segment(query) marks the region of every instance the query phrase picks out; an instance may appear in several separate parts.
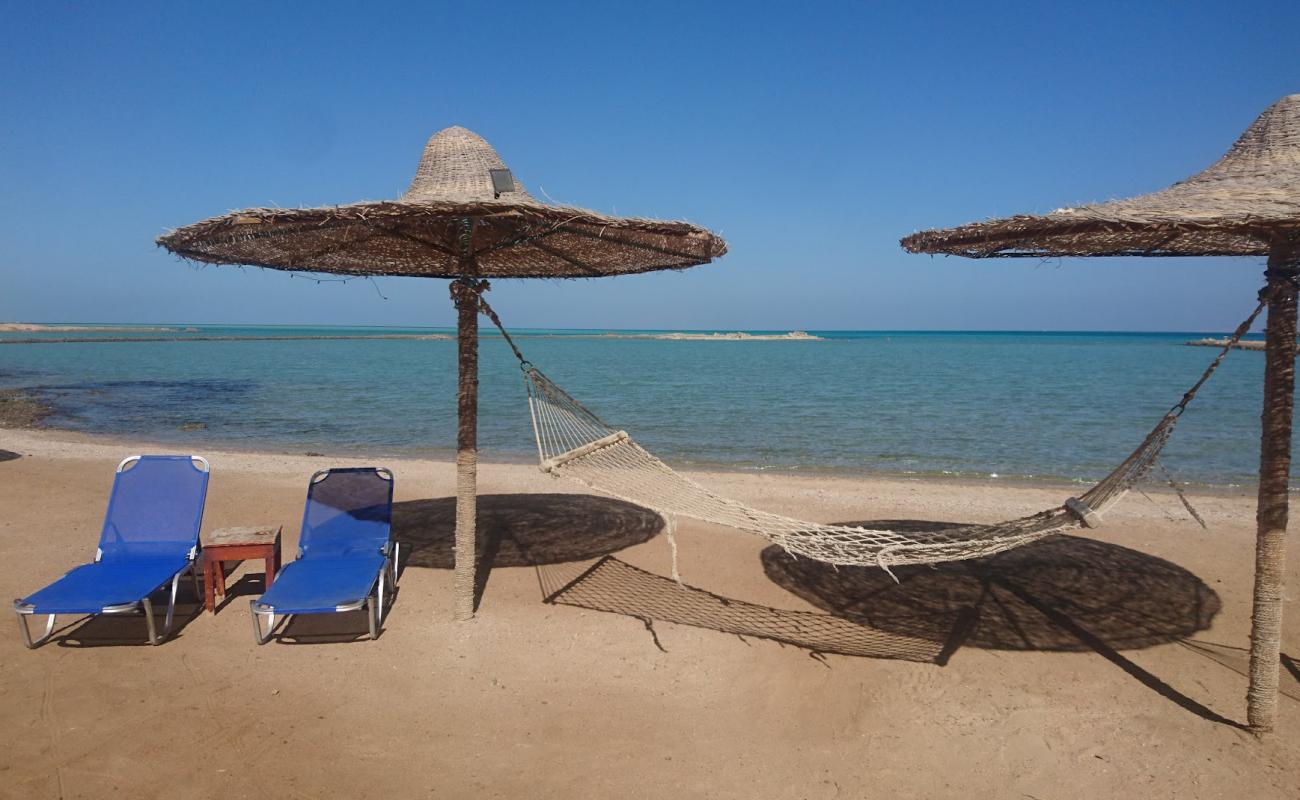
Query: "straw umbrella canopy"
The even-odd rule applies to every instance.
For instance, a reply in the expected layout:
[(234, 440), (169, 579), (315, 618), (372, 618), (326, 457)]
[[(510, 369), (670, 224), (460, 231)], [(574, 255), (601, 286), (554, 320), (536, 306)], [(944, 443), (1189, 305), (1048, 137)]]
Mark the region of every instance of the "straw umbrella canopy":
[(1297, 284), (1300, 280), (1300, 93), (1281, 99), (1261, 114), (1224, 156), (1206, 170), (1168, 188), (1129, 199), (1061, 209), (1042, 215), (1023, 215), (912, 234), (901, 241), (908, 252), (954, 254), (973, 258), (1095, 256), (1267, 256), (1265, 299), (1268, 304), (1260, 470), (1258, 493), (1256, 571), (1253, 604), (1248, 722), (1255, 731), (1271, 731), (1276, 715), (1284, 567), (1284, 537), (1287, 524), (1297, 320)]
[(476, 579), (475, 546), (478, 316), (481, 293), (488, 289), (487, 278), (588, 278), (686, 268), (708, 262), (726, 253), (725, 241), (705, 229), (683, 222), (607, 216), (590, 210), (546, 204), (533, 198), (484, 139), (462, 127), (450, 127), (431, 137), (410, 187), (400, 199), (301, 209), (258, 208), (234, 212), (183, 227), (158, 238), (159, 245), (190, 261), (358, 276), (414, 276), (452, 279), (451, 295), (458, 312), (458, 435), (457, 439), (456, 614), (461, 620), (473, 616)]

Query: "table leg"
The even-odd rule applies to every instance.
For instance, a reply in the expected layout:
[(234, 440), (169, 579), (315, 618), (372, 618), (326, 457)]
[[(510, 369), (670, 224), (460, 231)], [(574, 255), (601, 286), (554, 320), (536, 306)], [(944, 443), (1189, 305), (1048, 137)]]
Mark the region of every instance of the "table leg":
[(203, 566), (204, 576), (205, 609), (210, 613), (215, 613), (214, 581), (213, 574), (213, 561), (205, 557)]
[(217, 561), (214, 568), (215, 576), (215, 585), (220, 595), (225, 598), (227, 594), (227, 590), (225, 582), (224, 561)]
[(270, 589), (275, 576), (279, 569), (278, 556), (278, 551), (273, 549), (264, 559), (265, 565), (265, 585), (264, 589)]

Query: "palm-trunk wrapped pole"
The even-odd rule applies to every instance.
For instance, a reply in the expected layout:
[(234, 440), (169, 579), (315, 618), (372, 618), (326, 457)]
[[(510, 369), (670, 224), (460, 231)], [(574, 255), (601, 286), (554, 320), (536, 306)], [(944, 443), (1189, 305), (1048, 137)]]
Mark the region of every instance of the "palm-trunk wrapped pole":
[(1270, 299), (1266, 332), (1264, 395), (1257, 511), (1257, 526), (1248, 699), (1248, 724), (1254, 730), (1267, 731), (1275, 727), (1285, 572), (1285, 541), (1288, 518), (1297, 325), (1297, 280), (1300, 276), (1300, 250), (1283, 242), (1271, 253), (1266, 274)]
[(1286, 532), (1296, 343), (1296, 276), (1300, 269), (1300, 93), (1282, 98), (1259, 117), (1220, 160), (1203, 171), (1164, 190), (1132, 198), (1061, 209), (1045, 215), (1021, 215), (942, 230), (923, 231), (902, 239), (908, 251), (961, 255), (970, 257), (1173, 256), (1268, 256), (1267, 289), (1269, 300), (1257, 524), (1256, 573), (1247, 718), (1252, 729), (1260, 733), (1273, 729), (1278, 685), (1281, 617), (1284, 582), (1283, 547)]
[(468, 620), (475, 613), (475, 592), (477, 580), (476, 531), (477, 463), (478, 339), (478, 288), (471, 279), (460, 279), (452, 284), (452, 293), (458, 313), (458, 413), (456, 475), (456, 507), (454, 573), (455, 615), (458, 620)]

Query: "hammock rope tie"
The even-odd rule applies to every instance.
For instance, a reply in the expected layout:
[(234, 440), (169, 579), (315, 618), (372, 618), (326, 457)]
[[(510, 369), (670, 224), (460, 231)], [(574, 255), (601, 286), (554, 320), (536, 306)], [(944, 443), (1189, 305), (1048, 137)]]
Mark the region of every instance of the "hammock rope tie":
[[(513, 339), (504, 327), (495, 311), (483, 298), (481, 289), (477, 298), (480, 312), (487, 316), (498, 329), (520, 363), (522, 369), (526, 371), (533, 364), (525, 358)], [(488, 282), (483, 281), (485, 290)]]
[(1256, 307), (1252, 312), (1234, 331), (1230, 338), (1193, 386), (1185, 393), (1180, 401), (1169, 412), (1181, 415), (1200, 389), (1214, 373), (1228, 354), (1251, 328), (1258, 317), (1268, 305), (1274, 292), (1266, 287), (1259, 291), (1259, 301)]
[(718, 495), (678, 472), (641, 447), (627, 432), (609, 425), (548, 378), (524, 356), (489, 305), (479, 296), (479, 308), (502, 333), (521, 365), (542, 470), (611, 496), (652, 510), (667, 519), (674, 578), (678, 580), (676, 522), (679, 516), (734, 528), (764, 537), (794, 556), (802, 556), (838, 566), (877, 566), (898, 580), (890, 567), (963, 560), (996, 554), (1056, 534), (1098, 524), (1104, 512), (1152, 472), (1182, 413), (1267, 306), (1271, 294), (1262, 290), (1259, 305), (1237, 329), (1196, 382), (1159, 421), (1130, 455), (1086, 492), (1054, 508), (1000, 523), (960, 525), (936, 531), (915, 532), (807, 522), (767, 512)]

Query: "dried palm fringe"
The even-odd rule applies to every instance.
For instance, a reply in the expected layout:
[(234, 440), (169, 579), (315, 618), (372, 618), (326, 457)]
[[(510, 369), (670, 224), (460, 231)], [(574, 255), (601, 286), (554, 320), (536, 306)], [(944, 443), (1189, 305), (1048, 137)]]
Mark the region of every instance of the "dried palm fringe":
[(1266, 306), (1268, 297), (1262, 292), (1259, 305), (1234, 333), (1225, 347), (1177, 404), (1164, 415), (1136, 449), (1118, 467), (1081, 496), (1036, 514), (996, 524), (956, 526), (938, 531), (907, 532), (804, 521), (769, 513), (721, 496), (677, 472), (637, 444), (626, 432), (608, 425), (525, 360), (491, 308), (480, 299), (480, 308), (498, 326), (523, 366), (541, 468), (552, 475), (567, 478), (608, 495), (645, 507), (669, 519), (669, 539), (673, 553), (673, 577), (679, 580), (674, 518), (685, 517), (751, 532), (777, 544), (789, 553), (836, 565), (881, 567), (892, 575), (892, 566), (936, 563), (988, 556), (1056, 534), (1097, 523), (1100, 515), (1150, 474), (1185, 408)]

